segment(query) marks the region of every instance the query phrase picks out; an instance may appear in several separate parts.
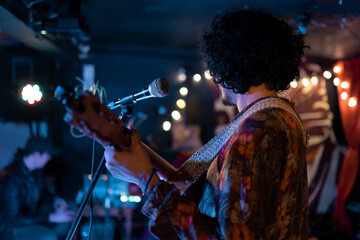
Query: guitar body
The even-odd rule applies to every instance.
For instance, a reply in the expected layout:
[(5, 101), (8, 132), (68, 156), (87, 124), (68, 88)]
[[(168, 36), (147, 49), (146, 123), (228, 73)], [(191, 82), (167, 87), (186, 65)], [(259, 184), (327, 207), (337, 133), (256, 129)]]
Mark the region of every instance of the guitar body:
[(117, 116), (108, 108), (97, 99), (94, 95), (89, 92), (86, 92), (81, 95), (76, 95), (75, 93), (68, 91), (65, 87), (57, 86), (55, 93), (55, 97), (64, 104), (67, 112), (64, 117), (65, 122), (75, 127), (100, 143), (105, 147), (108, 146), (112, 146), (119, 150), (123, 148), (131, 145), (131, 132)]

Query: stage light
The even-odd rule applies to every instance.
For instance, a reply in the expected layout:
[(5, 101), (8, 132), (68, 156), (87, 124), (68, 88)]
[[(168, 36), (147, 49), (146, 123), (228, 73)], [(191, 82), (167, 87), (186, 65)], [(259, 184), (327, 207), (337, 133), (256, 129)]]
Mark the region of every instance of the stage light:
[(337, 77), (333, 79), (333, 83), (335, 86), (339, 86), (340, 84), (340, 79)]
[(309, 80), (307, 78), (303, 78), (302, 80), (302, 84), (306, 87), (308, 87), (310, 84)]
[(36, 100), (37, 102), (41, 101), (43, 95), (41, 91), (40, 92), (40, 87), (37, 85), (35, 84), (33, 87), (31, 84), (27, 84), (22, 90), (21, 94), (23, 100), (28, 102), (30, 104), (34, 104)]
[(298, 27), (298, 31), (302, 34), (306, 34), (307, 32), (307, 27), (311, 22), (310, 14), (307, 14), (303, 13), (301, 14), (297, 14), (294, 18), (294, 20)]
[(290, 86), (293, 88), (295, 88), (299, 85), (298, 84), (296, 80), (292, 80), (294, 81), (290, 82)]
[(333, 68), (333, 72), (336, 73), (340, 73), (341, 71), (341, 67), (340, 66), (336, 66)]
[(323, 74), (324, 78), (329, 79), (333, 76), (332, 75), (330, 71), (324, 71)]
[(186, 87), (182, 87), (182, 89), (181, 87), (179, 91), (182, 96), (186, 96), (188, 93), (188, 89)]
[(314, 75), (311, 79), (311, 83), (314, 85), (317, 85), (318, 83), (318, 78), (315, 76)]
[(350, 107), (355, 107), (357, 104), (357, 102), (355, 98), (353, 97), (352, 96), (349, 100), (348, 105)]
[(141, 197), (139, 196), (134, 196), (134, 202), (138, 202), (137, 203), (141, 202)]
[(348, 96), (347, 92), (342, 92), (341, 94), (341, 98), (342, 100), (346, 100)]
[(347, 89), (348, 87), (349, 89), (349, 83), (346, 81), (344, 81), (340, 84), (341, 88)]
[(211, 80), (212, 78), (212, 77), (209, 70), (206, 70), (204, 73), (204, 75), (207, 80)]
[(176, 103), (176, 104), (180, 109), (184, 109), (186, 106), (186, 102), (182, 99), (178, 99)]
[(123, 193), (120, 197), (120, 201), (123, 202), (127, 202), (128, 201), (128, 197), (124, 194), (123, 196)]
[(196, 82), (200, 82), (201, 80), (201, 75), (200, 74), (196, 74), (193, 76), (193, 80)]
[(181, 116), (180, 112), (176, 110), (174, 110), (171, 114), (172, 118), (175, 120), (180, 120)]
[(162, 126), (164, 131), (169, 131), (171, 128), (171, 123), (169, 121), (165, 121), (163, 124), (163, 126)]

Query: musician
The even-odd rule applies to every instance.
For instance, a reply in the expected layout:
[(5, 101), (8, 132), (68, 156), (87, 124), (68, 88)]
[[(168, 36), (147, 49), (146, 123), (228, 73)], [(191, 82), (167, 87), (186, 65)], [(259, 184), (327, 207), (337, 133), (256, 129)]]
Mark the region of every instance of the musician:
[(24, 149), (18, 149), (15, 154), (13, 162), (3, 169), (0, 173), (0, 187), (1, 191), (0, 198), (0, 234), (4, 240), (12, 239), (16, 240), (21, 239), (45, 239), (50, 240), (63, 239), (60, 235), (66, 233), (68, 226), (62, 225), (71, 221), (74, 216), (74, 211), (68, 210), (68, 206), (66, 201), (47, 190), (43, 180), (42, 170), (45, 166), (58, 151), (49, 140), (42, 137), (33, 137), (28, 140)]
[[(203, 188), (196, 188), (201, 193), (199, 205), (187, 193), (189, 184), (196, 181), (194, 172), (199, 171), (198, 166), (208, 166), (201, 163), (201, 157), (207, 155), (202, 153), (193, 155), (194, 161), (189, 160), (177, 171), (168, 166), (162, 167), (154, 153), (141, 143), (139, 135), (133, 128), (132, 145), (119, 151), (109, 147), (105, 150), (106, 166), (115, 177), (138, 184), (148, 197), (141, 211), (150, 218), (150, 228), (153, 234), (161, 239), (308, 239), (308, 192), (305, 156), (307, 136), (291, 102), (282, 98), (277, 94), (289, 87), (289, 83), (299, 76), (298, 66), (303, 55), (304, 44), (302, 35), (284, 21), (262, 12), (247, 10), (239, 10), (221, 14), (215, 17), (209, 30), (204, 33), (202, 40), (202, 50), (209, 69), (222, 94), (223, 102), (227, 105), (235, 105), (240, 112), (229, 127), (235, 125), (235, 130), (223, 140), (217, 137), (215, 142), (221, 144), (219, 152), (215, 144), (205, 148), (209, 155), (213, 154), (214, 158), (205, 172), (206, 180)], [(190, 177), (190, 181), (179, 180), (181, 176)]]

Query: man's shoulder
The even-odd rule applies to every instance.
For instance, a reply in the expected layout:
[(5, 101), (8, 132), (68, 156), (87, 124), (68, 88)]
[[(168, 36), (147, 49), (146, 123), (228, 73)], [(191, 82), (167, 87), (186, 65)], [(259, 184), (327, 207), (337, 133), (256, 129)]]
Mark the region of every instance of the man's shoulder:
[(17, 183), (17, 179), (21, 176), (21, 170), (19, 164), (18, 165), (15, 161), (4, 168), (0, 171), (0, 183), (2, 184)]
[[(253, 142), (260, 142), (264, 139), (276, 141), (284, 141), (288, 138), (288, 133), (292, 131), (296, 131), (297, 127), (297, 123), (290, 114), (285, 110), (277, 108), (268, 108), (256, 112), (252, 114), (241, 122), (237, 128), (234, 135), (233, 134), (232, 141), (235, 138), (243, 139), (243, 136), (247, 136), (248, 142), (250, 138)], [(293, 124), (294, 126), (290, 125)]]
[(245, 119), (244, 120), (239, 126), (239, 128), (245, 129), (252, 128), (272, 128), (276, 127), (277, 128), (283, 126), (286, 118), (291, 118), (292, 114), (287, 112), (286, 110), (274, 107), (275, 108), (267, 108), (257, 111), (253, 113)]

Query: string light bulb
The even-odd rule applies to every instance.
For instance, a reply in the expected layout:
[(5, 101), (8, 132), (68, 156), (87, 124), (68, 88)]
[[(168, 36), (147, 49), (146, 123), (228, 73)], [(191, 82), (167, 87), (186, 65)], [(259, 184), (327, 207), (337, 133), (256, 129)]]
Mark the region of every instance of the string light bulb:
[(333, 83), (335, 86), (339, 86), (340, 84), (340, 79), (337, 77), (333, 79)]
[(188, 93), (188, 89), (185, 87), (181, 87), (179, 91), (182, 96), (186, 96)]
[(298, 84), (296, 80), (292, 80), (294, 81), (290, 82), (290, 86), (293, 88), (295, 88), (299, 85)]
[(311, 79), (311, 83), (314, 85), (317, 85), (318, 83), (318, 78), (315, 76), (314, 75)]
[(180, 120), (181, 116), (180, 112), (176, 110), (172, 111), (171, 115), (173, 119), (177, 121), (178, 120)]
[(341, 67), (339, 66), (334, 66), (333, 71), (335, 73), (340, 73), (341, 71)]
[(178, 80), (181, 82), (185, 81), (187, 79), (186, 74), (182, 73), (181, 72), (178, 76)]
[(169, 131), (171, 128), (171, 123), (168, 121), (164, 121), (162, 126), (164, 131)]
[(347, 92), (342, 92), (340, 96), (342, 100), (346, 100), (348, 96)]
[(349, 88), (349, 83), (346, 81), (344, 81), (340, 84), (341, 88), (345, 89)]
[(200, 74), (196, 74), (193, 76), (193, 80), (196, 82), (200, 82), (201, 80), (201, 75)]
[(332, 75), (331, 72), (326, 70), (326, 71), (323, 72), (323, 74), (324, 78), (329, 79), (333, 76)]
[(176, 104), (180, 109), (184, 109), (186, 106), (186, 102), (182, 99), (178, 99), (176, 103)]
[(187, 78), (186, 73), (186, 69), (182, 67), (180, 69), (179, 67), (178, 74), (178, 80), (181, 82), (185, 81)]
[(209, 70), (206, 70), (204, 73), (204, 75), (207, 80), (211, 80), (212, 78), (212, 77)]
[(348, 105), (350, 107), (355, 107), (357, 104), (357, 102), (355, 98), (353, 97), (352, 96), (349, 100)]
[(303, 78), (302, 80), (302, 84), (306, 87), (308, 87), (310, 84), (309, 80), (307, 78)]

